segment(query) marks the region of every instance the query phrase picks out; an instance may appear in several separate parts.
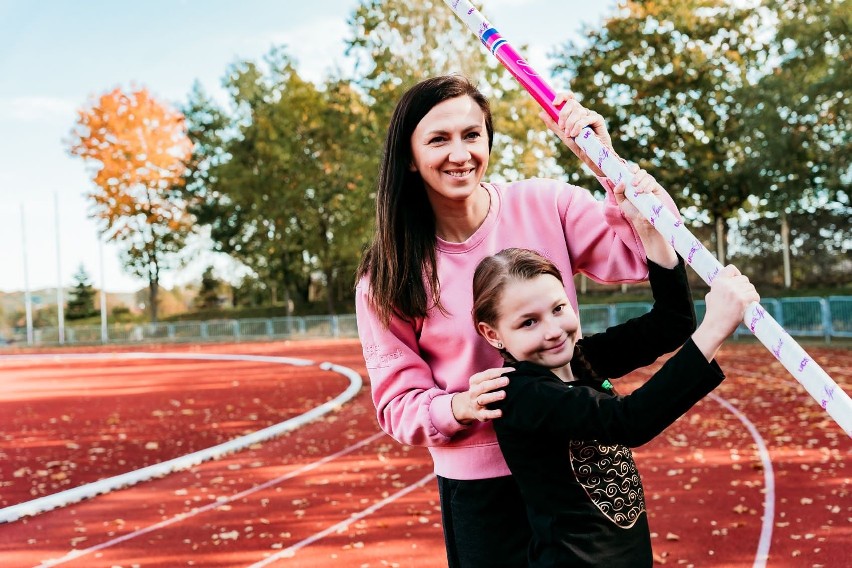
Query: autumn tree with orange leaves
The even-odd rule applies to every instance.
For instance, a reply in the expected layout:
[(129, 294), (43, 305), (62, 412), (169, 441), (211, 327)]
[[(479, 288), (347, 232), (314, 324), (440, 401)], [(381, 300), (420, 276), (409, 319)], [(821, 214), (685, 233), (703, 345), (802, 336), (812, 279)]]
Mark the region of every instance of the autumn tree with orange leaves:
[(149, 281), (150, 314), (152, 321), (157, 321), (157, 306), (160, 272), (171, 267), (193, 227), (193, 218), (187, 211), (187, 204), (180, 193), (187, 162), (191, 154), (192, 144), (187, 135), (184, 117), (181, 113), (158, 101), (144, 88), (127, 93), (117, 88), (102, 95), (78, 111), (78, 116), (69, 145), (71, 154), (79, 156), (92, 168), (92, 178), (96, 186), (88, 195), (92, 201), (91, 217), (100, 220), (100, 231), (107, 239), (126, 245), (121, 258), (130, 272)]

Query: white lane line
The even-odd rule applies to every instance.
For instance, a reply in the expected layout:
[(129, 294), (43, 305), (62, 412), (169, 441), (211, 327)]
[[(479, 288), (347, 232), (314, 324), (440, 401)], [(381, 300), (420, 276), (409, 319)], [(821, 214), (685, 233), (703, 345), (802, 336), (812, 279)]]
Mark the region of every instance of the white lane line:
[[(296, 429), (336, 409), (353, 398), (361, 390), (362, 380), (359, 374), (348, 368), (328, 363), (320, 363), (320, 369), (341, 373), (349, 379), (350, 385), (337, 397), (296, 417), (243, 436), (238, 437), (218, 445), (143, 468), (0, 509), (0, 524), (14, 521), (22, 517), (35, 515), (142, 482), (192, 467), (206, 461), (216, 459)], [(272, 363), (307, 366), (316, 364), (308, 360), (263, 356), (166, 353), (128, 353), (124, 354), (93, 354), (93, 359), (112, 359), (116, 357), (134, 359), (198, 359), (244, 361), (260, 361)]]
[(335, 453), (285, 474), (233, 495), (229, 497), (190, 511), (176, 515), (171, 518), (85, 549), (71, 551), (61, 558), (45, 561), (36, 568), (44, 568), (58, 565), (135, 538), (218, 508), (252, 494), (283, 482), (327, 463), (367, 445), (385, 436), (384, 432), (379, 432), (357, 443)]
[(249, 568), (260, 568), (266, 566), (275, 561), (282, 558), (292, 558), (298, 550), (315, 542), (335, 532), (340, 532), (351, 524), (377, 511), (386, 505), (404, 496), (414, 490), (423, 486), (435, 478), (435, 473), (430, 473), (418, 481), (406, 487), (394, 494), (357, 513), (353, 514), (347, 519), (323, 530), (293, 545), (249, 566)]
[(726, 400), (714, 393), (710, 393), (708, 397), (713, 399), (737, 417), (745, 426), (754, 440), (763, 466), (765, 491), (764, 498), (764, 512), (758, 546), (753, 566), (755, 568), (764, 568), (767, 564), (771, 543), (775, 510), (775, 486), (774, 475), (771, 458), (765, 442), (755, 426), (746, 416)]

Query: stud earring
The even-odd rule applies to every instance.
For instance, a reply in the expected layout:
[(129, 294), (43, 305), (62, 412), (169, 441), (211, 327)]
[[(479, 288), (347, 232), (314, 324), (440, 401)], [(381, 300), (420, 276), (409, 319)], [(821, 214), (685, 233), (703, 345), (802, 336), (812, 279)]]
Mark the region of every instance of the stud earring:
[(499, 349), (503, 349), (503, 345), (502, 342), (498, 342), (497, 347)]

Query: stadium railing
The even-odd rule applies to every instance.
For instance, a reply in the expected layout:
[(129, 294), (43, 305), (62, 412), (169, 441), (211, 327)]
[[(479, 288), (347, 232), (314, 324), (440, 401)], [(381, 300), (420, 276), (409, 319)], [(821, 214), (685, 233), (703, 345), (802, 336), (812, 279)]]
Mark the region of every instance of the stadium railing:
[[(64, 345), (155, 343), (164, 342), (246, 341), (310, 338), (357, 338), (357, 328), (355, 314), (252, 319), (225, 319), (202, 321), (110, 324), (105, 330), (98, 326), (65, 326)], [(762, 298), (761, 303), (791, 336), (821, 338), (828, 344), (835, 338), (852, 338), (852, 296), (832, 296), (827, 298), (808, 297), (802, 298)], [(651, 302), (615, 304), (593, 304), (580, 306), (580, 318), (585, 334), (594, 333), (651, 310)], [(58, 327), (42, 327), (34, 330), (33, 346), (54, 346), (60, 344)], [(26, 329), (17, 329), (5, 341), (6, 345), (27, 345)], [(705, 306), (703, 301), (695, 301), (696, 311), (699, 322), (703, 318)], [(746, 327), (742, 324), (735, 333), (735, 337), (751, 335)]]

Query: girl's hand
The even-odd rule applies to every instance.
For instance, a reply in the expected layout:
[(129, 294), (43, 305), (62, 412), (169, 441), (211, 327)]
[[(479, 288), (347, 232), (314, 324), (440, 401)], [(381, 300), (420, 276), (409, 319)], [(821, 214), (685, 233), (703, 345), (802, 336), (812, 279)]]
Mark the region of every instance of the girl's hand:
[(599, 169), (594, 161), (572, 140), (579, 135), (583, 129), (588, 126), (609, 150), (613, 152), (611, 139), (602, 116), (582, 106), (575, 98), (573, 92), (557, 93), (553, 101), (554, 107), (564, 103), (559, 112), (558, 122), (554, 122), (546, 112), (542, 111), (539, 115), (550, 130), (557, 134), (575, 155), (588, 165), (597, 176), (604, 176), (603, 172)]
[(515, 370), (505, 367), (485, 370), (470, 377), (469, 382), (469, 390), (454, 394), (451, 402), (453, 414), (458, 422), (464, 424), (469, 424), (476, 420), (483, 422), (501, 417), (503, 413), (499, 410), (491, 410), (487, 408), (488, 404), (505, 398), (505, 391), (499, 390), (508, 385), (509, 379), (502, 375)]
[(705, 296), (706, 304), (705, 320), (723, 339), (731, 335), (743, 319), (744, 312), (749, 304), (753, 302), (759, 302), (760, 298), (753, 284), (734, 265), (729, 265), (722, 269), (712, 282), (710, 292)]
[(760, 298), (753, 284), (732, 265), (728, 265), (720, 271), (711, 284), (710, 292), (705, 296), (706, 306), (706, 312), (702, 323), (693, 335), (693, 340), (709, 362), (713, 359), (722, 343), (733, 333), (742, 320), (747, 306), (753, 302), (759, 302)]

